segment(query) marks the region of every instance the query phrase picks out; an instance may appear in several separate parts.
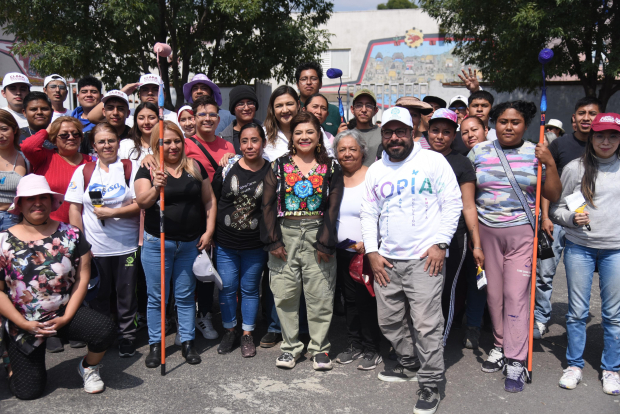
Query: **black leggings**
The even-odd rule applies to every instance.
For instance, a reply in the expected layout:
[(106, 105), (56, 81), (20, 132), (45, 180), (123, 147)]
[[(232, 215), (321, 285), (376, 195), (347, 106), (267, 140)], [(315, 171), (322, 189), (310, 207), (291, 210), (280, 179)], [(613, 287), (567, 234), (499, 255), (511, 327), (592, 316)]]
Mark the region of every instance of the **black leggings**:
[[(12, 372), (9, 382), (10, 389), (17, 398), (24, 400), (30, 400), (38, 398), (43, 394), (47, 377), (45, 362), (46, 347), (42, 344), (36, 348), (28, 356), (19, 350), (14, 340), (10, 339), (8, 345), (8, 351)], [(87, 342), (89, 351), (96, 353), (104, 352), (112, 346), (116, 336), (116, 328), (111, 319), (87, 307), (80, 307), (71, 321), (57, 332), (58, 337), (69, 340)]]

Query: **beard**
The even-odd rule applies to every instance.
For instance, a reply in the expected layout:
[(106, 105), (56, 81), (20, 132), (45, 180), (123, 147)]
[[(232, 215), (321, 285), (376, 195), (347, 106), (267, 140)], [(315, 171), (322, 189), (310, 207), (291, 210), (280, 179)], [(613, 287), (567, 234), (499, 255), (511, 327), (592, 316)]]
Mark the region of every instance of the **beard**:
[[(390, 144), (384, 149), (389, 156), (391, 161), (401, 161), (405, 159), (409, 156), (412, 151), (414, 144), (412, 138), (402, 138), (395, 142), (390, 142)], [(393, 145), (400, 145), (400, 148), (394, 148)]]

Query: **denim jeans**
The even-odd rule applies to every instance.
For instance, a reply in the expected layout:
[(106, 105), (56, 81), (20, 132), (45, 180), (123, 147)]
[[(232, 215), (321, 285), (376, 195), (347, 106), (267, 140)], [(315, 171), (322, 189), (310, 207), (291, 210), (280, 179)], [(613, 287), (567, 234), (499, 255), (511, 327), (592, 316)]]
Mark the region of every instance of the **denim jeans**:
[(259, 290), (263, 269), (267, 259), (267, 253), (262, 248), (247, 250), (236, 250), (216, 245), (217, 267), (223, 286), (219, 296), (223, 327), (227, 329), (234, 328), (237, 324), (236, 316), (237, 302), (237, 291), (241, 288), (241, 311), (243, 319), (242, 327), (243, 331), (254, 331), (259, 304)]
[(0, 231), (3, 231), (19, 223), (19, 216), (11, 213), (9, 213), (6, 211), (0, 211)]
[(552, 307), (551, 303), (552, 289), (553, 291), (552, 283), (565, 246), (565, 229), (561, 226), (554, 223), (553, 239), (552, 247), (554, 254), (554, 258), (543, 260), (538, 260), (535, 305), (535, 320), (546, 325), (550, 319)]
[[(195, 336), (195, 319), (196, 315), (194, 297), (196, 282), (192, 269), (194, 261), (198, 254), (197, 244), (199, 239), (188, 242), (165, 240), (165, 250), (166, 304), (169, 298), (171, 282), (174, 289), (174, 297), (176, 302), (180, 336), (182, 342), (193, 340)], [(161, 342), (161, 304), (160, 239), (145, 232), (141, 258), (146, 278), (148, 299), (147, 312), (147, 320), (150, 344)]]
[(569, 366), (584, 367), (583, 353), (586, 341), (586, 324), (589, 313), (591, 288), (595, 266), (598, 265), (601, 301), (602, 323), (604, 334), (604, 347), (601, 362), (601, 369), (616, 372), (620, 370), (620, 309), (620, 250), (612, 250), (589, 248), (567, 240), (564, 252), (564, 262), (566, 269), (569, 307), (566, 319), (568, 342), (566, 357)]

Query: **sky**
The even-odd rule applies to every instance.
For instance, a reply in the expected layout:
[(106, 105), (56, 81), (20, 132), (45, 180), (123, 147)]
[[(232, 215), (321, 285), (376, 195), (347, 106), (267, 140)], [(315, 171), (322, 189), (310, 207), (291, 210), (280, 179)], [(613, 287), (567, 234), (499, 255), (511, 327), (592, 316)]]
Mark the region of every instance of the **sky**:
[(369, 10), (375, 10), (378, 4), (388, 0), (333, 0), (334, 6), (334, 11), (346, 11)]

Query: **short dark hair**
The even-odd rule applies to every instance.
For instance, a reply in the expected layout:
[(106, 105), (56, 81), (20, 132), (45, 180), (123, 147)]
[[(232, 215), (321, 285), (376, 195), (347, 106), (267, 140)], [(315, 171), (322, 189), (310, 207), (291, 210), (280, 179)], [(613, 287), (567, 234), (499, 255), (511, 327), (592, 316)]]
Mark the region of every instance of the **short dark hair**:
[(314, 94), (309, 97), (304, 105), (305, 107), (309, 105), (312, 101), (314, 98), (319, 97), (325, 100), (326, 103), (328, 107), (328, 114), (329, 112), (329, 102), (327, 98), (323, 95), (319, 93), (315, 93), (317, 94)]
[(485, 100), (489, 102), (492, 107), (494, 103), (494, 98), (492, 94), (487, 91), (481, 90), (471, 93), (468, 99), (468, 106), (470, 106), (475, 99), (480, 99)]
[(323, 70), (321, 66), (318, 62), (305, 62), (300, 65), (296, 68), (295, 75), (296, 84), (298, 84), (301, 76), (301, 74), (303, 71), (312, 69), (316, 72), (320, 82), (322, 82), (323, 74)]
[(574, 111), (575, 113), (579, 110), (578, 109), (584, 106), (593, 105), (597, 105), (599, 109), (599, 111), (602, 106), (600, 100), (595, 97), (590, 96), (586, 96), (578, 100), (575, 105)]
[(36, 101), (41, 100), (47, 103), (50, 108), (52, 108), (52, 106), (51, 102), (49, 98), (45, 93), (37, 91), (33, 91), (33, 92), (28, 93), (23, 100), (23, 109), (27, 108), (28, 104), (33, 101)]
[(81, 78), (78, 82), (78, 93), (83, 87), (88, 86), (93, 86), (98, 89), (99, 93), (103, 92), (102, 91), (103, 86), (101, 81), (95, 77), (91, 75)]
[(499, 104), (491, 110), (490, 115), (490, 121), (496, 124), (497, 119), (508, 109), (513, 109), (520, 113), (524, 119), (526, 127), (528, 127), (535, 116), (537, 112), (537, 106), (532, 102), (520, 100), (505, 102)]
[(219, 108), (216, 101), (214, 97), (210, 95), (202, 95), (192, 102), (192, 111), (196, 114), (200, 106), (204, 106), (211, 105), (215, 106), (217, 109), (218, 114), (219, 112)]
[(253, 128), (257, 130), (263, 142), (266, 142), (266, 135), (264, 130), (262, 126), (256, 123), (252, 122), (249, 123), (244, 125), (240, 130), (240, 135), (242, 134), (244, 130)]

